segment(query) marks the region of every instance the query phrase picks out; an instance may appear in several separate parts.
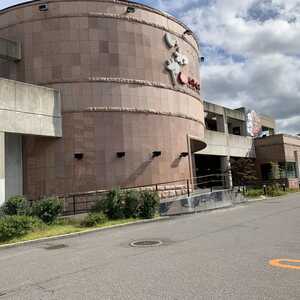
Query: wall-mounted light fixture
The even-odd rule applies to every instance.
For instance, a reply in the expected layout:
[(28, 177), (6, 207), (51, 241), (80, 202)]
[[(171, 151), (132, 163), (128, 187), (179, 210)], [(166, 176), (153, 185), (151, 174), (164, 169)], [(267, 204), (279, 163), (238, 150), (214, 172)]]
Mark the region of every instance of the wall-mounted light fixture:
[(129, 8), (128, 6), (126, 12), (129, 13), (135, 13), (136, 10), (135, 7), (133, 7), (129, 6)]
[(84, 154), (82, 153), (75, 153), (74, 156), (74, 158), (78, 160), (82, 160), (84, 156)]
[(152, 156), (153, 158), (161, 156), (162, 152), (160, 151), (153, 151)]
[(182, 34), (185, 35), (193, 35), (193, 32), (191, 30), (187, 30)]
[(44, 3), (46, 4), (41, 4), (38, 6), (39, 10), (40, 11), (44, 12), (48, 11), (49, 7), (48, 9), (48, 4)]
[(117, 158), (121, 158), (125, 157), (126, 153), (124, 152), (117, 152), (116, 156), (117, 154)]
[(181, 158), (186, 157), (190, 154), (187, 152), (181, 152), (180, 157)]

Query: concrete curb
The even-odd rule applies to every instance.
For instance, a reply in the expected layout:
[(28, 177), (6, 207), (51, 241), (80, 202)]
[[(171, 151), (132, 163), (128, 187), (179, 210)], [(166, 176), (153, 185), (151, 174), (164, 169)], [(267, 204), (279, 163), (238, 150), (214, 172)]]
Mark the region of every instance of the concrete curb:
[(8, 244), (6, 244), (0, 245), (0, 251), (4, 249), (13, 248), (30, 245), (32, 244), (36, 244), (49, 241), (53, 241), (63, 239), (77, 237), (77, 236), (90, 234), (103, 231), (126, 227), (143, 224), (165, 221), (169, 220), (171, 218), (168, 216), (163, 216), (165, 217), (161, 217), (153, 219), (145, 220), (141, 220), (123, 224), (118, 224), (100, 228), (88, 229), (80, 232), (76, 232), (62, 235), (48, 237), (32, 240), (24, 241)]

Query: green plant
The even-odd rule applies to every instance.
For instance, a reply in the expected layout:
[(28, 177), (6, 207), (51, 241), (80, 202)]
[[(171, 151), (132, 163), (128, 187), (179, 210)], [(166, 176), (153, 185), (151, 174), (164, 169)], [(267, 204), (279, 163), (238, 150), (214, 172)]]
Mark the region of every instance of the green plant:
[(254, 198), (259, 197), (264, 194), (264, 191), (261, 189), (248, 189), (245, 194), (246, 197), (250, 198)]
[(285, 194), (286, 194), (281, 188), (281, 187), (275, 184), (274, 185), (268, 186), (267, 185), (266, 192), (267, 196), (274, 197), (281, 196)]
[(106, 207), (107, 203), (106, 204), (107, 195), (103, 195), (103, 194), (99, 196), (98, 197), (96, 201), (91, 210), (91, 211), (96, 213), (99, 212), (104, 212), (106, 211)]
[(149, 219), (154, 218), (156, 212), (157, 212), (159, 205), (159, 197), (157, 192), (146, 191), (142, 191), (141, 193), (140, 191), (141, 204), (139, 210), (139, 216), (143, 218)]
[(54, 197), (49, 197), (51, 198), (45, 198), (35, 203), (34, 204), (32, 208), (32, 214), (37, 217), (41, 219), (44, 223), (49, 224), (53, 223), (57, 218), (62, 211), (63, 209), (63, 204), (59, 199)]
[(43, 225), (41, 221), (38, 219), (30, 216), (18, 215), (7, 215), (0, 219), (0, 241), (2, 242), (7, 241), (14, 238), (19, 237), (24, 235), (33, 229), (41, 227)]
[(247, 158), (240, 158), (236, 159), (232, 159), (231, 162), (231, 166), (229, 170), (231, 171), (233, 177), (234, 185), (237, 186), (242, 186), (246, 184), (248, 182), (254, 181), (257, 179), (256, 174), (255, 164), (253, 159)]
[(103, 213), (101, 212), (99, 213), (89, 213), (81, 223), (81, 226), (88, 227), (92, 227), (97, 225), (106, 223), (108, 220), (107, 216)]
[(3, 214), (8, 215), (24, 215), (29, 214), (29, 210), (30, 210), (28, 201), (26, 199), (24, 196), (16, 196), (9, 198), (3, 205), (2, 209)]
[(140, 200), (140, 193), (136, 191), (132, 190), (128, 190), (130, 191), (126, 191), (121, 195), (123, 199), (124, 207), (124, 214), (125, 218), (136, 218), (139, 216)]
[[(102, 201), (102, 203), (99, 203), (95, 205), (99, 208), (98, 212), (103, 212), (110, 219), (120, 219), (124, 218), (124, 201), (121, 195), (121, 193), (120, 189), (114, 189), (109, 192), (108, 192), (106, 196)], [(95, 208), (93, 210), (95, 213)]]

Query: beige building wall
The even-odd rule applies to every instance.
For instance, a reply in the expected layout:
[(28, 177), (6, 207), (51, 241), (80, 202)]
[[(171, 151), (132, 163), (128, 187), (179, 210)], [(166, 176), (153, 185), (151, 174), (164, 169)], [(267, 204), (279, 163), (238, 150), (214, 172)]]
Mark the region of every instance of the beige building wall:
[(299, 161), (300, 153), (300, 137), (282, 134), (271, 136), (255, 140), (255, 145), (257, 157), (256, 165), (257, 164), (258, 171), (260, 174), (260, 165), (272, 162), (276, 163), (277, 162), (295, 162), (296, 164), (297, 174), (299, 178), (300, 172), (300, 165)]
[[(145, 6), (124, 1), (75, 1), (49, 0), (49, 12), (39, 12), (38, 5), (44, 1), (37, 1), (4, 10), (0, 15), (0, 36), (22, 42), (23, 52), (23, 59), (17, 64), (10, 62), (1, 65), (0, 70), (2, 76), (47, 86), (61, 91), (63, 116), (63, 138), (59, 140), (43, 140), (37, 137), (26, 138), (24, 150), (25, 186), (26, 193), (33, 198), (46, 194), (61, 194), (107, 188), (119, 185), (143, 185), (182, 179), (190, 177), (192, 172), (188, 158), (179, 158), (181, 152), (190, 152), (188, 140), (190, 135), (196, 140), (202, 141), (204, 137), (204, 126), (203, 105), (198, 92), (185, 85), (173, 84), (170, 74), (166, 69), (166, 61), (170, 59), (175, 51), (167, 46), (165, 40), (166, 33), (170, 34), (176, 39), (181, 52), (187, 57), (189, 63), (183, 67), (184, 72), (199, 82), (199, 51), (195, 37), (184, 34), (188, 28), (173, 18), (158, 11)], [(120, 151), (126, 152), (126, 157), (117, 160), (116, 153)], [(153, 151), (162, 151), (162, 155), (154, 159), (151, 158)], [(129, 5), (137, 10), (132, 14), (125, 13)], [(83, 153), (82, 161), (74, 158), (74, 153)], [(205, 146), (202, 142), (199, 147), (192, 146), (194, 152)]]

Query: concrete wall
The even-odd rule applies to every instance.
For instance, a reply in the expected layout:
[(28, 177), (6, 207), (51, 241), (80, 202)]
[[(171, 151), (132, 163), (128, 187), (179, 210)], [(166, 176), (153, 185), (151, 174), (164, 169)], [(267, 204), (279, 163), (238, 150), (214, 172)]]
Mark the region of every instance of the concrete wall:
[(245, 121), (246, 119), (245, 115), (243, 111), (231, 109), (212, 103), (205, 101), (204, 102), (204, 111), (213, 113), (224, 116), (225, 118), (227, 117), (242, 121)]
[(255, 140), (255, 146), (257, 157), (256, 163), (258, 172), (259, 174), (261, 171), (259, 166), (266, 163), (275, 162), (273, 163), (280, 162), (296, 162), (296, 167), (297, 175), (299, 178), (300, 170), (300, 162), (299, 158), (300, 148), (300, 139), (298, 136), (294, 136), (281, 134), (271, 136), (267, 137), (258, 139)]
[(295, 158), (295, 151), (300, 152), (300, 137), (297, 136), (283, 135), (284, 148), (285, 156), (286, 161), (290, 161), (292, 162), (296, 161)]
[(234, 135), (218, 132), (213, 131), (205, 130), (205, 137), (204, 141), (207, 143), (207, 147), (196, 154), (215, 155), (221, 156), (244, 157), (248, 157), (255, 158), (255, 152), (253, 139), (249, 137), (240, 136)]
[(196, 192), (189, 197), (185, 196), (178, 197), (162, 200), (160, 206), (160, 214), (163, 216), (168, 216), (194, 213), (211, 210), (231, 207), (235, 205), (248, 202), (241, 193), (238, 193), (233, 190), (223, 190), (221, 191), (215, 191), (211, 193), (202, 194)]
[(5, 198), (7, 199), (12, 196), (19, 195), (23, 195), (23, 178), (22, 155), (22, 136), (17, 134), (10, 134), (6, 133), (5, 136)]
[(275, 133), (276, 130), (276, 121), (272, 118), (268, 116), (263, 115), (259, 115), (261, 122), (262, 126), (269, 128), (273, 128)]
[(62, 137), (61, 105), (59, 93), (55, 90), (0, 78), (0, 131), (5, 132), (46, 136), (57, 137)]
[(257, 156), (258, 163), (267, 163), (272, 161), (275, 162), (282, 162), (286, 161), (295, 162), (295, 151), (300, 151), (300, 138), (296, 136), (285, 135), (283, 134), (275, 135), (255, 140), (255, 145)]

